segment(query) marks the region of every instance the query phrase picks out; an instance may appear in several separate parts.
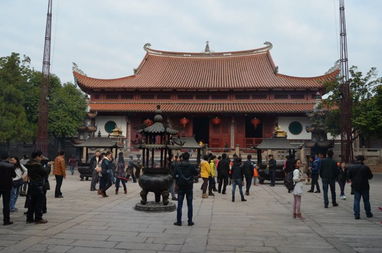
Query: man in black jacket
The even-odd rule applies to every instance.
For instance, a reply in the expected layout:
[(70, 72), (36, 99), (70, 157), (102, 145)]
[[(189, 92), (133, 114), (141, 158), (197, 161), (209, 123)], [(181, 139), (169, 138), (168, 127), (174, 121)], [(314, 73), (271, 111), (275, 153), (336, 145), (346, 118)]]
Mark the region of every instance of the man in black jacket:
[[(222, 154), (222, 158), (218, 163), (217, 169), (218, 183), (218, 193), (226, 194), (226, 187), (228, 183), (229, 172), (230, 168), (230, 161), (226, 154), (224, 153)], [(223, 185), (223, 190), (222, 187), (222, 183)]]
[(244, 174), (244, 170), (242, 165), (241, 162), (241, 158), (237, 157), (236, 157), (232, 166), (232, 202), (236, 201), (235, 200), (235, 194), (236, 186), (238, 186), (241, 197), (241, 201), (246, 201), (242, 190)]
[(254, 174), (254, 166), (252, 160), (251, 162), (252, 156), (250, 155), (247, 156), (247, 161), (245, 161), (243, 165), (244, 169), (244, 173), (246, 182), (246, 195), (249, 195), (249, 191), (252, 183), (252, 179)]
[(44, 158), (41, 151), (37, 151), (32, 153), (30, 161), (26, 164), (28, 171), (28, 176), (30, 181), (29, 186), (28, 194), (30, 198), (30, 202), (28, 207), (27, 218), (26, 222), (29, 223), (35, 222), (37, 224), (42, 224), (47, 223), (47, 220), (43, 219), (44, 192), (46, 181), (47, 176), (49, 175), (48, 168), (44, 168), (41, 162)]
[(3, 225), (10, 225), (14, 223), (10, 220), (10, 194), (12, 187), (13, 182), (12, 178), (16, 177), (15, 169), (13, 164), (11, 164), (7, 161), (8, 157), (8, 153), (2, 153), (0, 157), (0, 195), (3, 199)]
[(372, 179), (373, 175), (369, 167), (363, 164), (363, 160), (364, 162), (364, 157), (360, 155), (356, 157), (357, 161), (349, 166), (348, 171), (348, 176), (352, 183), (351, 186), (353, 190), (354, 194), (354, 203), (353, 207), (355, 219), (360, 219), (360, 200), (362, 196), (364, 204), (365, 211), (368, 218), (373, 217), (370, 204), (369, 197), (369, 190), (370, 188), (368, 180)]
[(193, 189), (194, 177), (198, 175), (198, 171), (197, 171), (195, 166), (191, 165), (189, 162), (189, 158), (190, 156), (188, 152), (182, 153), (182, 161), (176, 165), (175, 170), (174, 176), (178, 189), (178, 196), (177, 217), (177, 221), (173, 224), (181, 227), (182, 223), (181, 221), (182, 219), (182, 208), (185, 195), (187, 200), (188, 216), (188, 225), (190, 226), (194, 225), (193, 218), (193, 207), (192, 203), (193, 199)]
[(113, 154), (109, 151), (107, 151), (101, 163), (101, 168), (102, 168), (101, 172), (101, 176), (100, 180), (99, 189), (102, 196), (103, 197), (108, 197), (108, 195), (106, 193), (107, 189), (109, 189), (112, 184), (111, 177), (111, 172), (113, 168), (113, 161), (112, 163), (113, 158)]
[(276, 160), (274, 159), (272, 154), (270, 154), (269, 157), (268, 165), (269, 169), (270, 182), (270, 186), (275, 186), (276, 167)]
[(336, 202), (335, 181), (336, 180), (338, 173), (338, 167), (336, 163), (333, 159), (333, 151), (329, 150), (327, 154), (329, 156), (321, 161), (320, 166), (320, 176), (322, 180), (323, 187), (324, 205), (325, 208), (328, 208), (329, 201), (328, 198), (328, 188), (330, 185), (330, 189), (332, 197), (332, 202), (333, 206), (338, 206), (337, 202)]

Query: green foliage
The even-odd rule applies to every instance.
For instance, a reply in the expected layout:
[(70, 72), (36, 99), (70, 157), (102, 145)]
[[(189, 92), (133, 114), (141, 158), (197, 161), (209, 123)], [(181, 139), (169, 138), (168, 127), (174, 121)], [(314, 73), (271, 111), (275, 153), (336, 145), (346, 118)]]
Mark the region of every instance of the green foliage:
[[(22, 59), (17, 53), (13, 53), (9, 56), (0, 58), (0, 142), (19, 141), (30, 141), (35, 138), (38, 118), (38, 108), (40, 92), (39, 88), (43, 78), (42, 73), (32, 70), (30, 66), (30, 59), (25, 56)], [(49, 123), (48, 127), (49, 133), (58, 138), (70, 137), (76, 135), (78, 126), (82, 124), (85, 115), (86, 105), (85, 96), (76, 88), (74, 84), (69, 83), (62, 85), (60, 80), (56, 75), (51, 75), (49, 82)]]
[(70, 83), (66, 83), (61, 87), (54, 89), (51, 94), (49, 104), (50, 113), (49, 114), (49, 130), (56, 138), (71, 137), (76, 136), (78, 127), (82, 124), (85, 116), (86, 108), (86, 103), (85, 96), (76, 88), (74, 84)]
[[(359, 134), (366, 137), (369, 136), (382, 136), (382, 90), (381, 86), (382, 82), (382, 78), (377, 76), (376, 68), (372, 68), (364, 75), (354, 66), (349, 69), (350, 75), (350, 80), (349, 78), (352, 101), (352, 124), (355, 137)], [(328, 96), (324, 101), (325, 104), (335, 109), (330, 111), (327, 115), (325, 120), (328, 132), (335, 136), (340, 135), (340, 106), (341, 98), (340, 83), (338, 81), (325, 84), (327, 93), (328, 91)]]
[(24, 104), (24, 91), (28, 85), (28, 82), (31, 72), (29, 65), (30, 59), (25, 56), (21, 59), (19, 55), (20, 54), (12, 53), (11, 56), (0, 58), (0, 134), (0, 142), (8, 142), (11, 140), (15, 140), (22, 141), (30, 139), (33, 135), (33, 129), (29, 123), (23, 104)]

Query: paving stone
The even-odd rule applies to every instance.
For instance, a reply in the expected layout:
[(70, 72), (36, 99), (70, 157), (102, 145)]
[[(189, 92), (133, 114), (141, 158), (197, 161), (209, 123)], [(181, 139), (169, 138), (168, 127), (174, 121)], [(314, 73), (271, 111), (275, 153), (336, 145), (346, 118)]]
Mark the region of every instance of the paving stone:
[(235, 248), (235, 252), (254, 252), (258, 253), (263, 252), (265, 253), (278, 252), (276, 249), (277, 248), (270, 247), (266, 247), (252, 246), (250, 247), (237, 247)]
[(208, 244), (206, 247), (207, 250), (210, 251), (228, 252), (234, 252), (235, 250), (235, 246), (229, 245), (225, 245), (219, 244), (221, 245), (212, 244)]
[(146, 241), (148, 239), (145, 237), (139, 237), (131, 235), (111, 235), (107, 240), (107, 241), (124, 242), (135, 242), (142, 243)]
[(111, 236), (108, 235), (103, 235), (95, 234), (97, 235), (87, 234), (75, 234), (73, 233), (69, 234), (63, 233), (59, 233), (61, 234), (57, 234), (52, 238), (70, 239), (86, 240), (90, 240), (101, 241), (105, 240)]
[(33, 246), (29, 248), (28, 247), (28, 251), (35, 252), (43, 252), (48, 250), (49, 245), (39, 244)]
[(87, 240), (78, 240), (71, 244), (74, 246), (92, 247), (97, 248), (112, 248), (118, 243), (114, 242), (108, 242), (100, 240), (95, 241)]
[(116, 245), (115, 248), (121, 249), (134, 250), (155, 250), (153, 251), (159, 250), (163, 250), (165, 246), (165, 244), (154, 244), (136, 243), (129, 243), (123, 242)]
[(356, 251), (362, 253), (380, 253), (382, 252), (382, 248), (355, 248)]
[(164, 251), (165, 252), (171, 251), (178, 252), (180, 251), (183, 246), (184, 245), (173, 245), (169, 244), (165, 246)]
[(206, 250), (206, 246), (202, 245), (198, 244), (200, 245), (193, 245), (187, 244), (182, 247), (181, 252), (190, 252), (188, 253), (204, 252)]
[(309, 248), (309, 247), (302, 248), (290, 247), (277, 247), (277, 252), (284, 253), (308, 253), (306, 252), (313, 253), (321, 253), (323, 252), (328, 253), (332, 253), (337, 252), (339, 251), (333, 248), (331, 249), (330, 249)]
[[(112, 253), (143, 252), (289, 252), (297, 253), (336, 252), (346, 253), (361, 252), (382, 252), (382, 226), (379, 222), (382, 218), (382, 213), (376, 208), (382, 201), (382, 175), (376, 175), (371, 182), (371, 203), (375, 217), (371, 219), (364, 218), (364, 212), (360, 221), (354, 221), (352, 211), (352, 200), (340, 201), (340, 207), (323, 209), (322, 194), (304, 194), (302, 198), (302, 212), (306, 218), (305, 222), (291, 218), (292, 195), (287, 193), (284, 186), (278, 184), (272, 188), (267, 185), (253, 187), (247, 202), (230, 202), (230, 194), (224, 195), (216, 194), (215, 198), (201, 199), (199, 188), (200, 183), (194, 187), (194, 226), (188, 227), (184, 216), (184, 226), (178, 227), (173, 225), (176, 213), (148, 213), (135, 211), (133, 207), (139, 200), (140, 189), (137, 184), (128, 184), (128, 194), (117, 195), (111, 194), (109, 198), (100, 198), (93, 192), (88, 192), (89, 182), (80, 182), (77, 177), (68, 175), (63, 186), (64, 199), (53, 199), (53, 192), (48, 192), (48, 212), (45, 217), (50, 221), (44, 225), (25, 225), (25, 217), (21, 212), (13, 213), (12, 218), (15, 222), (13, 226), (0, 227), (0, 253), (23, 252), (52, 252), (89, 253), (108, 252)], [(23, 200), (17, 204), (22, 211)]]
[(74, 241), (74, 239), (63, 239), (52, 238), (48, 239), (41, 241), (41, 244), (45, 244), (58, 245), (71, 245)]
[(14, 244), (18, 242), (16, 241), (17, 242), (13, 241), (3, 240), (1, 237), (0, 242), (0, 247), (9, 246)]
[(48, 252), (51, 253), (65, 253), (67, 252), (72, 248), (74, 247), (70, 246), (66, 246), (58, 245), (51, 248), (48, 248)]
[(126, 253), (126, 250), (114, 249), (100, 248), (82, 247), (75, 247), (66, 252), (69, 253)]
[(128, 253), (156, 253), (159, 251), (151, 250), (129, 250)]
[(170, 244), (177, 245), (175, 244), (183, 245), (185, 241), (185, 238), (165, 238), (161, 237), (163, 238), (153, 238), (152, 243), (169, 244)]

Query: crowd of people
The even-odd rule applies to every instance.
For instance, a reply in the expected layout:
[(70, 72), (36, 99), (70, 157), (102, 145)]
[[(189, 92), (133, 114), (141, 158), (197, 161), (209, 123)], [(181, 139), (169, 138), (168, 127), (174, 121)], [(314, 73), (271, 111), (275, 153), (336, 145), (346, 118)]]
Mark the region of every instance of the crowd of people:
[[(113, 158), (113, 154), (109, 151), (102, 153), (100, 151), (96, 151), (94, 157), (91, 158), (90, 163), (90, 168), (92, 172), (92, 178), (90, 186), (90, 191), (97, 191), (97, 193), (103, 197), (108, 197), (106, 190), (107, 191), (114, 183), (115, 187), (115, 194), (118, 194), (121, 183), (125, 194), (127, 194), (127, 183), (130, 179), (134, 183), (136, 183), (140, 176), (141, 170), (141, 166), (140, 155), (137, 155), (137, 161), (134, 161), (132, 154), (125, 163), (124, 152), (118, 152), (118, 158), (116, 159)], [(99, 185), (97, 190), (97, 184)]]
[[(214, 191), (225, 195), (227, 186), (232, 184), (232, 202), (235, 202), (235, 196), (236, 188), (238, 188), (242, 201), (246, 201), (242, 187), (246, 184), (245, 194), (249, 195), (251, 184), (252, 186), (252, 180), (256, 185), (256, 178), (258, 174), (257, 169), (251, 155), (247, 155), (247, 160), (243, 162), (241, 158), (234, 153), (232, 161), (226, 153), (224, 153), (218, 157), (217, 157), (211, 153), (204, 156), (200, 163), (200, 177), (202, 178), (203, 182), (201, 186), (202, 194), (202, 198), (207, 198), (210, 196), (214, 196)], [(217, 189), (216, 186), (216, 178), (217, 180)]]
[(253, 178), (255, 178), (254, 184), (256, 184), (256, 178), (258, 174), (257, 170), (250, 154), (247, 156), (247, 160), (243, 162), (239, 156), (234, 155), (232, 161), (230, 159), (225, 153), (218, 157), (217, 157), (211, 153), (203, 156), (199, 165), (192, 165), (189, 161), (190, 154), (187, 151), (179, 156), (175, 156), (171, 163), (171, 170), (173, 174), (175, 191), (170, 189), (170, 191), (177, 192), (178, 196), (174, 198), (178, 200), (177, 211), (177, 218), (174, 225), (178, 226), (182, 226), (182, 210), (184, 198), (186, 197), (188, 210), (188, 225), (190, 226), (194, 225), (193, 218), (193, 184), (198, 181), (199, 176), (202, 180), (201, 189), (202, 193), (201, 197), (206, 198), (215, 196), (214, 192), (221, 194), (226, 194), (227, 185), (232, 184), (232, 202), (235, 202), (235, 196), (236, 188), (239, 188), (239, 190), (241, 201), (247, 201), (244, 196), (244, 193), (242, 188), (245, 181), (246, 187), (245, 194), (249, 196)]
[[(256, 185), (259, 166), (252, 160), (252, 156), (248, 155), (244, 162), (239, 155), (233, 155), (232, 159), (225, 153), (218, 157), (212, 154), (204, 155), (199, 165), (189, 163), (190, 154), (186, 152), (178, 156), (171, 157), (170, 170), (174, 178), (174, 183), (168, 187), (173, 199), (178, 201), (177, 213), (175, 225), (182, 226), (182, 210), (184, 199), (186, 199), (188, 210), (188, 226), (194, 225), (193, 218), (193, 184), (201, 178), (201, 198), (213, 197), (216, 193), (221, 194), (227, 194), (227, 186), (231, 185), (232, 202), (235, 202), (236, 189), (238, 187), (241, 201), (247, 201), (245, 195), (249, 196), (252, 184)], [(329, 188), (331, 193), (331, 202), (333, 207), (338, 206), (335, 183), (338, 182), (340, 189), (340, 198), (346, 200), (345, 189), (347, 183), (351, 183), (351, 192), (354, 196), (353, 210), (355, 219), (360, 219), (360, 200), (363, 199), (366, 217), (374, 217), (371, 211), (369, 191), (369, 181), (373, 176), (369, 167), (365, 165), (363, 156), (357, 156), (355, 161), (349, 164), (343, 162), (337, 163), (333, 158), (333, 153), (330, 149), (326, 154), (319, 154), (309, 159), (308, 170), (305, 170), (301, 160), (290, 156), (285, 162), (283, 168), (285, 175), (284, 183), (293, 196), (293, 218), (305, 219), (301, 213), (301, 203), (305, 183), (309, 175), (311, 182), (309, 193), (321, 193), (319, 178), (321, 177), (324, 204), (324, 208), (329, 208)], [(16, 204), (19, 195), (25, 196), (26, 222), (40, 224), (48, 223), (42, 216), (47, 212), (46, 194), (50, 187), (48, 178), (51, 171), (48, 160), (40, 150), (32, 153), (29, 160), (25, 155), (21, 160), (17, 157), (2, 153), (0, 164), (0, 193), (3, 203), (3, 225), (9, 225), (13, 223), (10, 218), (10, 213), (17, 211)], [(115, 184), (115, 194), (119, 193), (122, 184), (124, 194), (127, 194), (127, 183), (130, 179), (134, 184), (139, 179), (142, 167), (139, 154), (136, 161), (131, 154), (126, 161), (121, 151), (115, 159), (110, 151), (103, 153), (97, 151), (90, 161), (90, 168), (92, 172), (92, 179), (90, 185), (90, 190), (95, 191), (104, 198), (108, 197), (107, 190)], [(54, 194), (55, 198), (64, 198), (61, 189), (63, 181), (66, 177), (67, 166), (64, 152), (59, 152), (53, 163), (53, 173), (56, 183)], [(275, 186), (276, 162), (273, 155), (269, 155), (266, 165), (269, 174), (270, 186)], [(75, 165), (69, 158), (70, 171), (73, 175)], [(288, 177), (292, 182), (291, 186), (287, 186)]]
[[(309, 167), (308, 171), (311, 176), (311, 187), (308, 193), (321, 193), (319, 182), (319, 177), (321, 177), (324, 203), (324, 208), (329, 208), (329, 198), (328, 194), (330, 188), (332, 207), (338, 207), (335, 183), (338, 182), (340, 189), (340, 198), (346, 201), (345, 188), (346, 183), (351, 183), (351, 194), (354, 195), (353, 211), (355, 219), (360, 219), (360, 200), (363, 199), (366, 216), (369, 218), (374, 216), (371, 210), (369, 195), (370, 186), (369, 185), (369, 180), (372, 179), (373, 175), (369, 167), (364, 164), (364, 157), (360, 155), (351, 163), (347, 164), (344, 162), (337, 163), (333, 158), (333, 151), (331, 149), (326, 153), (321, 153), (309, 159)], [(303, 170), (301, 161), (298, 158), (294, 163), (293, 179), (294, 183), (293, 196), (294, 194), (293, 211), (293, 217), (303, 219), (300, 208), (301, 204), (301, 197), (304, 191), (303, 186), (307, 177), (307, 173)], [(313, 191), (315, 187), (317, 191)]]
[[(301, 200), (308, 173), (311, 177), (311, 189), (307, 192), (314, 193), (321, 193), (319, 182), (319, 177), (321, 177), (323, 192), (324, 208), (329, 208), (329, 199), (328, 194), (330, 188), (331, 196), (331, 202), (334, 208), (338, 206), (335, 183), (338, 182), (340, 189), (340, 198), (346, 201), (345, 188), (346, 183), (351, 183), (351, 192), (354, 196), (353, 210), (355, 219), (360, 219), (360, 200), (363, 199), (366, 216), (369, 218), (373, 216), (371, 209), (369, 195), (369, 181), (373, 176), (370, 168), (363, 163), (365, 157), (361, 156), (357, 156), (354, 162), (347, 164), (344, 162), (337, 163), (333, 158), (334, 152), (330, 149), (328, 152), (319, 154), (309, 159), (308, 172), (304, 169), (303, 162), (299, 159), (295, 159), (293, 155), (288, 156), (283, 166), (283, 170), (285, 174), (284, 182), (286, 182), (289, 174), (292, 181), (292, 187), (287, 190), (293, 194), (293, 218), (304, 219), (301, 213)], [(243, 162), (239, 156), (234, 155), (232, 161), (228, 158), (227, 154), (217, 157), (210, 153), (204, 156), (199, 165), (199, 176), (203, 181), (201, 186), (202, 198), (207, 198), (215, 195), (214, 192), (226, 194), (226, 189), (228, 184), (232, 184), (232, 202), (235, 202), (235, 194), (236, 188), (239, 188), (240, 197), (242, 201), (246, 201), (242, 187), (246, 186), (245, 194), (249, 195), (251, 185), (253, 180), (255, 185), (258, 174), (258, 167), (252, 160), (251, 154), (247, 156), (247, 160)], [(179, 162), (176, 158), (173, 164), (175, 173), (176, 185), (185, 184), (182, 179), (184, 174), (188, 176), (192, 174), (190, 169), (183, 173), (181, 168), (190, 166), (185, 166), (181, 154)], [(269, 155), (267, 165), (270, 182), (270, 186), (275, 186), (276, 162), (273, 155)], [(181, 226), (181, 212), (184, 196), (178, 197), (177, 221), (173, 224)], [(186, 201), (189, 207), (189, 213), (188, 222), (193, 224), (192, 219), (192, 197)], [(216, 179), (217, 178), (218, 186), (216, 190)], [(193, 196), (190, 191), (187, 196)], [(193, 187), (189, 186), (188, 191)]]
[[(50, 168), (47, 163), (47, 159), (40, 150), (32, 153), (30, 160), (25, 157), (21, 160), (14, 156), (10, 156), (6, 153), (1, 153), (0, 170), (0, 195), (3, 199), (3, 225), (9, 225), (13, 224), (10, 218), (10, 213), (18, 211), (15, 206), (19, 195), (21, 195), (20, 190), (23, 189), (27, 193), (22, 195), (26, 196), (24, 207), (28, 209), (25, 213), (27, 223), (46, 224), (47, 220), (43, 218), (43, 214), (47, 212), (46, 192), (50, 189), (49, 180)], [(25, 184), (28, 186), (24, 189)]]

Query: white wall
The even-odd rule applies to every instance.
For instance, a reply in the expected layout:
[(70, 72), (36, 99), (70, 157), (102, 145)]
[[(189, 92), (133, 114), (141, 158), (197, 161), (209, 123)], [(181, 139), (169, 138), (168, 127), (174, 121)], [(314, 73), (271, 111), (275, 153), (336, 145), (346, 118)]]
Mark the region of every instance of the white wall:
[[(280, 129), (287, 132), (287, 139), (306, 140), (312, 139), (311, 138), (311, 133), (308, 133), (306, 130), (306, 126), (308, 126), (311, 124), (309, 119), (306, 117), (279, 117), (278, 120), (279, 127), (282, 128)], [(295, 135), (289, 132), (289, 124), (294, 121), (297, 121), (301, 123), (303, 128), (301, 133), (299, 135)]]
[[(279, 117), (278, 120), (279, 126), (282, 130), (287, 132), (287, 139), (304, 140), (310, 140), (311, 138), (311, 133), (306, 132), (306, 126), (310, 126), (311, 122), (308, 117)], [(289, 124), (294, 121), (298, 121), (302, 124), (303, 130), (299, 135), (295, 135), (289, 132)], [(328, 140), (332, 140), (333, 138), (334, 137), (329, 134), (327, 134), (327, 136)], [(335, 140), (340, 140), (340, 136), (336, 136)]]
[(126, 121), (126, 117), (124, 116), (96, 116), (96, 122), (97, 130), (95, 134), (95, 136), (98, 136), (98, 132), (100, 129), (101, 133), (102, 138), (103, 137), (107, 137), (109, 135), (108, 134), (105, 129), (105, 126), (106, 122), (110, 121), (114, 121), (117, 125), (118, 128), (122, 131), (122, 135), (125, 136), (126, 136), (126, 128), (127, 126)]

